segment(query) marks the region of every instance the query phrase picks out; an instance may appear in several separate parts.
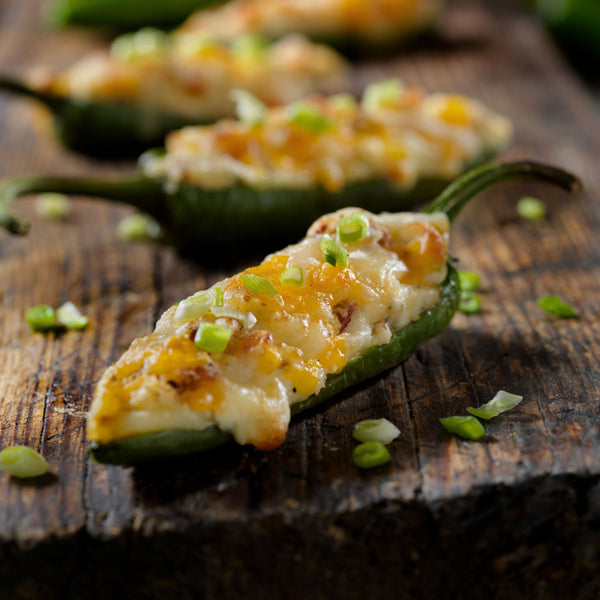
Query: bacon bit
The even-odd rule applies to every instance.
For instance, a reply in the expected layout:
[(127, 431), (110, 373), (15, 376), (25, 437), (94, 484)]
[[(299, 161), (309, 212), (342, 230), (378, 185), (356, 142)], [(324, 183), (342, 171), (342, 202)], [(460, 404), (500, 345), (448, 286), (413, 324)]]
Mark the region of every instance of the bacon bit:
[(273, 337), (270, 331), (264, 330), (255, 330), (241, 337), (239, 341), (241, 350), (244, 353), (250, 353), (262, 347), (273, 345)]
[(206, 364), (190, 369), (183, 369), (176, 372), (174, 374), (167, 382), (170, 386), (181, 391), (190, 388), (195, 388), (210, 381), (215, 381), (217, 378), (217, 374), (215, 368), (210, 364)]
[(337, 334), (340, 334), (344, 332), (351, 320), (353, 314), (357, 307), (356, 303), (351, 300), (347, 299), (342, 301), (333, 307), (333, 312), (340, 324), (340, 328)]

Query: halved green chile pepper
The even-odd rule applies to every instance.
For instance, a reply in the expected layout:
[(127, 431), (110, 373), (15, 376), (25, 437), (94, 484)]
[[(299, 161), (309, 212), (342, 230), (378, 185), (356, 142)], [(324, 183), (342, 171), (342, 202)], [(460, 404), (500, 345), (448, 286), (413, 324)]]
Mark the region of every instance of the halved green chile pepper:
[(445, 0), (371, 0), (367, 2), (345, 2), (341, 0), (302, 3), (292, 0), (232, 0), (209, 11), (196, 11), (181, 27), (181, 32), (227, 40), (239, 35), (256, 34), (272, 39), (277, 39), (289, 33), (299, 33), (321, 43), (327, 44), (348, 55), (370, 55), (387, 54), (409, 46), (415, 41), (435, 33), (443, 15)]
[[(154, 179), (141, 175), (110, 180), (100, 179), (24, 176), (6, 180), (0, 184), (0, 224), (13, 233), (22, 234), (28, 231), (28, 223), (8, 208), (10, 201), (19, 196), (32, 193), (51, 192), (96, 197), (131, 205), (153, 217), (161, 226), (164, 236), (164, 242), (175, 247), (183, 255), (200, 258), (210, 247), (238, 247), (246, 243), (267, 247), (282, 241), (288, 243), (303, 234), (310, 223), (323, 214), (348, 206), (358, 206), (374, 212), (406, 210), (433, 197), (450, 182), (443, 178), (423, 178), (410, 188), (399, 187), (386, 179), (377, 179), (349, 184), (338, 192), (331, 192), (322, 187), (257, 189), (240, 184), (222, 189), (205, 189), (183, 182), (173, 191), (163, 179)], [(481, 163), (488, 157), (482, 155)]]
[(166, 2), (162, 0), (52, 0), (46, 8), (46, 14), (52, 24), (61, 26), (68, 25), (78, 25), (98, 27), (111, 27), (131, 29), (147, 26), (164, 27), (171, 27), (180, 23), (194, 11), (223, 2), (225, 0), (170, 0)]
[(37, 90), (23, 82), (0, 75), (0, 89), (22, 95), (38, 101), (48, 108), (52, 114), (54, 128), (59, 141), (68, 148), (94, 156), (129, 156), (147, 148), (161, 144), (167, 133), (188, 125), (201, 125), (214, 122), (218, 117), (195, 120), (183, 115), (145, 108), (125, 103), (95, 100), (84, 100)]
[[(338, 373), (329, 376), (323, 389), (305, 400), (292, 405), (291, 410), (293, 415), (322, 403), (345, 389), (377, 375), (397, 365), (408, 357), (422, 344), (446, 327), (457, 310), (460, 298), (460, 287), (457, 272), (448, 258), (448, 274), (441, 287), (439, 299), (433, 307), (426, 311), (415, 321), (394, 333), (388, 343), (368, 348), (361, 356), (352, 360)], [(99, 462), (114, 464), (134, 464), (155, 458), (181, 455), (217, 447), (230, 439), (230, 435), (214, 425), (200, 431), (174, 429), (133, 436), (106, 443), (93, 442), (90, 446), (90, 453), (93, 459)], [(488, 186), (508, 179), (538, 179), (558, 185), (573, 193), (579, 189), (580, 181), (574, 176), (562, 170), (538, 163), (528, 162), (484, 165), (465, 174), (445, 189), (423, 212), (429, 213), (445, 212), (452, 223), (472, 197)]]
[(591, 75), (593, 68), (595, 74), (594, 59), (600, 59), (600, 3), (596, 0), (525, 0), (526, 4), (533, 7), (559, 43), (584, 71), (589, 70)]

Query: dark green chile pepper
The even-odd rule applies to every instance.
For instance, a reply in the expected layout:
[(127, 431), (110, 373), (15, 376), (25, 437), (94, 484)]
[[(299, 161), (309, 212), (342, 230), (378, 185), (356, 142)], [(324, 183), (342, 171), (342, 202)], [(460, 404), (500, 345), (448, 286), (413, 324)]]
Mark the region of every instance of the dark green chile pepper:
[(21, 82), (8, 77), (0, 76), (0, 89), (29, 97), (40, 102), (48, 108), (52, 114), (55, 132), (62, 144), (76, 151), (94, 156), (130, 156), (149, 147), (162, 144), (167, 133), (188, 125), (201, 125), (215, 122), (221, 115), (195, 120), (179, 114), (141, 108), (129, 103), (92, 100), (82, 100), (37, 90)]
[(146, 26), (163, 27), (172, 27), (182, 22), (194, 11), (220, 3), (225, 0), (73, 0), (53, 0), (47, 6), (46, 13), (49, 20), (52, 24), (60, 26), (69, 25), (78, 25), (100, 27), (113, 27), (125, 29), (135, 29)]
[[(436, 305), (423, 313), (420, 318), (394, 333), (389, 343), (369, 348), (359, 357), (349, 362), (341, 372), (329, 376), (323, 389), (305, 400), (290, 406), (293, 415), (322, 403), (338, 393), (395, 366), (412, 354), (419, 346), (446, 327), (457, 310), (460, 298), (460, 286), (456, 269), (449, 258), (447, 277), (441, 288), (440, 297)], [(90, 446), (90, 454), (95, 461), (112, 464), (134, 464), (151, 459), (185, 454), (213, 448), (226, 442), (231, 436), (214, 425), (202, 431), (170, 430), (138, 435), (106, 443), (93, 442)], [(561, 186), (572, 192), (580, 188), (580, 181), (565, 171), (541, 164), (528, 162), (486, 165), (466, 173), (445, 189), (423, 212), (445, 212), (452, 223), (471, 198), (489, 185), (505, 180), (519, 178), (541, 179)]]
[(580, 63), (584, 71), (589, 69), (591, 74), (595, 74), (595, 63), (590, 64), (589, 60), (600, 60), (600, 3), (596, 0), (566, 0), (558, 2), (557, 0), (525, 0), (526, 4), (533, 7), (559, 43), (576, 62)]
[[(280, 242), (288, 243), (303, 235), (309, 225), (321, 215), (348, 206), (362, 207), (373, 212), (406, 210), (434, 196), (449, 183), (445, 178), (424, 178), (410, 188), (400, 188), (384, 178), (350, 184), (335, 194), (320, 187), (301, 189), (257, 189), (242, 185), (221, 189), (203, 189), (184, 182), (173, 192), (164, 180), (138, 176), (109, 180), (26, 176), (6, 180), (0, 184), (0, 224), (13, 233), (22, 234), (28, 231), (28, 223), (9, 209), (8, 204), (18, 196), (30, 193), (53, 192), (98, 197), (131, 205), (153, 217), (162, 227), (164, 242), (177, 248), (181, 254), (192, 257), (201, 257), (207, 250), (216, 246), (231, 248), (250, 243), (256, 246), (273, 247)], [(483, 155), (477, 165), (488, 157)]]

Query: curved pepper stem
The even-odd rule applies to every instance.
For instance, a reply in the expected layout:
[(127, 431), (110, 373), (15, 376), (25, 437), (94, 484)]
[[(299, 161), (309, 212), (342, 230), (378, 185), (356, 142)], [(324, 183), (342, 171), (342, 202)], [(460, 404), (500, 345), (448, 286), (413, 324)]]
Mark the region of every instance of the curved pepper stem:
[(60, 110), (68, 100), (56, 95), (37, 90), (29, 86), (25, 83), (7, 76), (0, 75), (0, 90), (4, 90), (16, 94), (31, 98), (41, 102), (54, 112)]
[(59, 177), (38, 177), (24, 176), (6, 180), (0, 184), (0, 226), (15, 234), (25, 235), (30, 227), (26, 220), (12, 212), (9, 207), (12, 200), (26, 194), (51, 192), (92, 197), (96, 197), (129, 205), (147, 213), (161, 223), (168, 222), (168, 218), (165, 202), (166, 195), (160, 182), (140, 175), (111, 180)]
[(544, 164), (531, 161), (518, 161), (518, 162), (486, 164), (471, 170), (459, 177), (452, 183), (428, 206), (422, 211), (427, 213), (442, 212), (447, 214), (451, 222), (455, 220), (462, 209), (472, 198), (487, 187), (500, 182), (515, 179), (529, 179), (548, 182), (559, 186), (570, 192), (575, 193), (582, 187), (581, 179), (564, 170)]

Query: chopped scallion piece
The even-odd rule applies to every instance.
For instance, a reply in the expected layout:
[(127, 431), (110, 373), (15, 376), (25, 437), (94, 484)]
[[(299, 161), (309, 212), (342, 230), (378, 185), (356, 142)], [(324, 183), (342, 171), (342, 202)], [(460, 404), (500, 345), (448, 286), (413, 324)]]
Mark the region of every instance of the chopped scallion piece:
[(356, 466), (363, 469), (373, 468), (384, 464), (390, 461), (390, 456), (389, 452), (383, 443), (376, 441), (367, 441), (356, 446), (353, 452), (353, 460)]
[(350, 111), (355, 109), (358, 105), (357, 101), (351, 94), (347, 93), (341, 93), (333, 95), (328, 98), (328, 103), (331, 108), (335, 111)]
[(185, 56), (192, 58), (200, 58), (215, 52), (215, 50), (222, 45), (216, 40), (208, 36), (199, 36), (195, 34), (179, 35), (176, 40), (178, 52)]
[(214, 306), (221, 307), (223, 306), (224, 296), (224, 291), (222, 287), (218, 286), (217, 286), (213, 288), (212, 289), (214, 301)]
[(192, 297), (182, 301), (178, 304), (174, 316), (175, 323), (181, 324), (198, 318), (208, 313), (208, 312), (213, 304), (213, 297), (208, 291), (197, 296)]
[(297, 266), (293, 266), (285, 269), (282, 273), (280, 278), (280, 282), (285, 286), (292, 286), (301, 287), (303, 283), (303, 271), (301, 267)]
[(376, 441), (386, 445), (390, 443), (400, 435), (400, 431), (395, 425), (385, 418), (379, 419), (371, 419), (361, 421), (355, 424), (353, 431), (353, 437), (361, 442)]
[(391, 79), (370, 84), (365, 88), (362, 99), (362, 105), (365, 110), (377, 110), (380, 106), (391, 105), (395, 105), (404, 93), (405, 87), (403, 83), (398, 79)]
[(161, 229), (159, 224), (153, 219), (147, 215), (143, 214), (134, 214), (126, 217), (121, 220), (117, 227), (118, 236), (125, 241), (134, 242), (143, 242), (157, 240), (160, 236)]
[(279, 292), (273, 283), (263, 277), (253, 273), (245, 275), (240, 275), (240, 279), (247, 289), (252, 292), (274, 298), (283, 306), (283, 300)]
[(194, 338), (194, 343), (198, 348), (207, 352), (218, 353), (223, 352), (226, 348), (233, 331), (225, 326), (213, 323), (201, 323), (199, 326)]
[(362, 213), (352, 213), (342, 217), (338, 222), (337, 227), (337, 233), (339, 238), (342, 243), (355, 243), (360, 241), (368, 235), (369, 229), (369, 219)]
[(270, 45), (268, 39), (256, 34), (247, 34), (235, 37), (230, 46), (231, 50), (235, 57), (251, 60), (257, 60), (263, 58)]
[(551, 295), (538, 300), (538, 306), (549, 313), (560, 318), (577, 318), (579, 315), (570, 305), (566, 303), (556, 295)]
[(305, 101), (299, 101), (292, 104), (287, 107), (287, 116), (290, 123), (300, 126), (314, 133), (323, 133), (330, 130), (334, 127), (334, 123), (332, 119), (328, 118), (315, 104)]
[(500, 390), (494, 397), (492, 400), (476, 408), (472, 407), (467, 408), (468, 412), (477, 417), (488, 420), (499, 415), (500, 414), (517, 406), (521, 401), (523, 397)]
[(529, 196), (523, 196), (518, 202), (516, 208), (518, 214), (521, 218), (534, 221), (543, 220), (546, 216), (546, 206), (544, 202), (537, 198)]
[(477, 439), (485, 434), (485, 429), (479, 420), (473, 416), (451, 416), (453, 417), (440, 418), (440, 422), (444, 426), (446, 430), (467, 439)]
[(458, 273), (461, 290), (466, 291), (473, 291), (479, 288), (481, 281), (481, 277), (477, 273), (470, 271), (464, 270), (458, 271)]
[(56, 310), (56, 319), (58, 323), (64, 325), (67, 329), (74, 330), (82, 330), (86, 328), (89, 322), (88, 317), (83, 315), (75, 305), (71, 302), (67, 301)]
[(215, 317), (219, 318), (223, 317), (228, 318), (233, 318), (241, 322), (243, 326), (247, 329), (251, 328), (255, 324), (257, 320), (254, 314), (250, 312), (245, 313), (231, 307), (215, 306), (211, 306), (210, 311)]
[(119, 60), (126, 61), (141, 57), (147, 57), (162, 52), (168, 43), (168, 35), (164, 32), (154, 28), (147, 27), (135, 32), (122, 35), (116, 38), (111, 45), (110, 51), (113, 57)]
[(32, 331), (37, 332), (46, 332), (51, 331), (57, 328), (57, 323), (55, 311), (50, 305), (37, 305), (28, 309), (26, 313), (26, 319), (28, 324)]
[(48, 220), (65, 220), (70, 216), (71, 210), (71, 202), (66, 195), (58, 193), (42, 193), (37, 196), (35, 200), (35, 209), (38, 215)]
[(268, 112), (266, 105), (263, 102), (247, 91), (239, 89), (231, 91), (231, 97), (236, 104), (236, 115), (240, 121), (248, 125), (256, 125), (264, 123)]
[(18, 478), (25, 478), (41, 476), (49, 470), (49, 466), (46, 460), (37, 452), (28, 446), (20, 445), (16, 445), (3, 449), (0, 453), (0, 469), (1, 469)]
[(327, 234), (324, 234), (321, 240), (320, 246), (322, 251), (323, 257), (325, 261), (334, 266), (348, 267), (349, 262), (349, 256), (347, 250), (340, 245), (334, 238)]
[(459, 305), (459, 311), (460, 311), (466, 314), (472, 314), (476, 313), (480, 311), (482, 306), (482, 300), (478, 295), (471, 291), (462, 290)]

